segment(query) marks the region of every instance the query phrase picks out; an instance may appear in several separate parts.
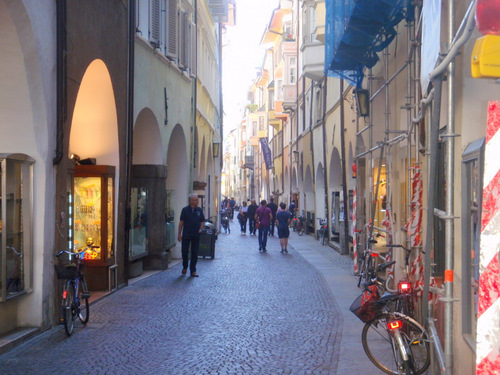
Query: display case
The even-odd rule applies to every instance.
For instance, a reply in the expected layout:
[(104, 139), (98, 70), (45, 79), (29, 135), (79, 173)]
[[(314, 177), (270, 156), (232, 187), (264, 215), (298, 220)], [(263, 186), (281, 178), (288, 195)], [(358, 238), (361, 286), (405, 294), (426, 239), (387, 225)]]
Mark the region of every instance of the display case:
[(75, 165), (73, 192), (70, 203), (73, 223), (72, 241), (74, 252), (86, 247), (87, 238), (91, 237), (96, 248), (86, 256), (85, 276), (90, 290), (110, 290), (112, 283), (110, 266), (115, 264), (115, 257), (113, 243), (114, 235), (114, 185), (115, 167), (99, 165)]

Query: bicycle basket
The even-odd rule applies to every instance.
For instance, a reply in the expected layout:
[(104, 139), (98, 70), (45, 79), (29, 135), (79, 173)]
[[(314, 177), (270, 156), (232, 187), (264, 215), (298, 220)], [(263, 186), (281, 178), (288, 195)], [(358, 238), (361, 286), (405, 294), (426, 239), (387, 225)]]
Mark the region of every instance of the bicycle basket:
[(375, 286), (370, 286), (368, 290), (362, 293), (351, 305), (350, 309), (362, 322), (366, 323), (376, 317), (376, 316), (380, 311), (383, 306), (375, 302), (379, 299), (378, 291)]
[(58, 279), (71, 279), (77, 277), (77, 265), (71, 262), (67, 254), (63, 254), (58, 257), (57, 262), (54, 267), (55, 267), (56, 274)]

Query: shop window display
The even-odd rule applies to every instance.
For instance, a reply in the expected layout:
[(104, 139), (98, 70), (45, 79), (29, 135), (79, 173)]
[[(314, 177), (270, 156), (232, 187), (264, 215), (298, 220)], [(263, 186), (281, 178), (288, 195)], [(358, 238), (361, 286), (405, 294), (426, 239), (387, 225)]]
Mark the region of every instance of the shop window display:
[(109, 289), (108, 267), (114, 264), (114, 214), (114, 176), (115, 170), (114, 166), (92, 165), (76, 165), (75, 170), (72, 201), (73, 205), (72, 211), (74, 218), (73, 236), (72, 241), (74, 250), (78, 251), (86, 246), (87, 239), (91, 238), (96, 247), (93, 252), (86, 253), (86, 274), (90, 290), (105, 290)]
[(0, 301), (4, 301), (30, 291), (32, 284), (32, 223), (33, 219), (32, 214), (33, 159), (26, 155), (20, 154), (0, 154)]

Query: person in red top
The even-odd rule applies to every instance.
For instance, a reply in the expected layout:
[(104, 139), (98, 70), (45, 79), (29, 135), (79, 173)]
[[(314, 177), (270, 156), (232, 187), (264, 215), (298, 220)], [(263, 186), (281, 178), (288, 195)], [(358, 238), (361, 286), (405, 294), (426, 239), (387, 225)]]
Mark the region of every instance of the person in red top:
[(259, 251), (266, 252), (267, 238), (271, 221), (272, 221), (273, 217), (271, 209), (267, 205), (266, 199), (260, 202), (261, 206), (257, 210), (255, 214), (255, 219), (256, 223), (260, 223), (258, 238), (259, 238)]

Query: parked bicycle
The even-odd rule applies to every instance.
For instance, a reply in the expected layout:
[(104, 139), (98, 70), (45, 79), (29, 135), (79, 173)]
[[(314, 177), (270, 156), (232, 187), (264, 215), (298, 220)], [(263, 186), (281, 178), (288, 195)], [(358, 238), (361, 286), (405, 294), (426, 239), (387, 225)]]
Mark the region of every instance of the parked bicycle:
[(405, 268), (404, 275), (403, 279), (398, 282), (398, 288), (395, 290), (389, 289), (388, 284), (389, 286), (391, 280), (387, 280), (386, 287), (389, 291), (393, 293), (398, 292), (404, 299), (403, 303), (401, 307), (398, 311), (402, 312), (410, 316), (414, 316), (414, 311), (415, 306), (416, 294), (412, 286), (410, 279), (410, 261), (411, 249), (406, 247), (401, 244), (387, 244), (386, 247), (389, 248), (402, 248), (405, 252)]
[(361, 320), (365, 323), (362, 333), (362, 344), (365, 352), (372, 363), (385, 373), (396, 375), (402, 374), (415, 375), (424, 373), (430, 365), (430, 344), (425, 329), (415, 320), (410, 316), (399, 311), (406, 302), (408, 285), (402, 287), (401, 293), (393, 294), (384, 292), (386, 281), (376, 274), (391, 266), (395, 261), (381, 264), (375, 267), (375, 277), (368, 280), (364, 287), (364, 292), (351, 304), (351, 311)]
[(318, 218), (319, 224), (319, 228), (317, 231), (316, 239), (321, 241), (321, 244), (324, 245), (328, 244), (329, 240), (328, 235), (328, 223), (327, 219), (324, 219)]
[[(378, 262), (378, 258), (385, 262), (385, 257), (381, 256), (379, 252), (374, 251), (368, 246), (363, 252), (359, 259), (359, 266), (357, 275), (358, 277), (358, 287), (361, 287), (362, 281), (366, 282), (370, 277), (373, 277), (373, 271)], [(372, 238), (367, 241), (372, 245), (378, 242)]]
[(305, 230), (305, 217), (303, 216), (299, 216), (298, 218), (293, 218), (292, 220), (292, 224), (293, 230), (295, 233), (296, 231), (298, 235), (301, 236), (304, 234)]
[[(66, 251), (61, 251), (55, 256), (59, 259), (59, 263), (55, 265), (55, 268), (58, 279), (65, 280), (62, 295), (62, 301), (61, 305), (62, 311), (62, 315), (61, 322), (64, 326), (67, 335), (71, 336), (74, 330), (75, 321), (77, 317), (83, 324), (87, 324), (89, 317), (89, 299), (91, 295), (89, 291), (83, 274), (85, 255), (91, 252), (96, 252), (94, 249), (100, 246), (94, 246), (92, 238), (88, 238), (86, 244), (87, 246), (80, 251), (76, 252)], [(65, 253), (68, 257), (68, 261), (64, 262), (61, 257)], [(77, 263), (73, 262), (74, 257)]]

